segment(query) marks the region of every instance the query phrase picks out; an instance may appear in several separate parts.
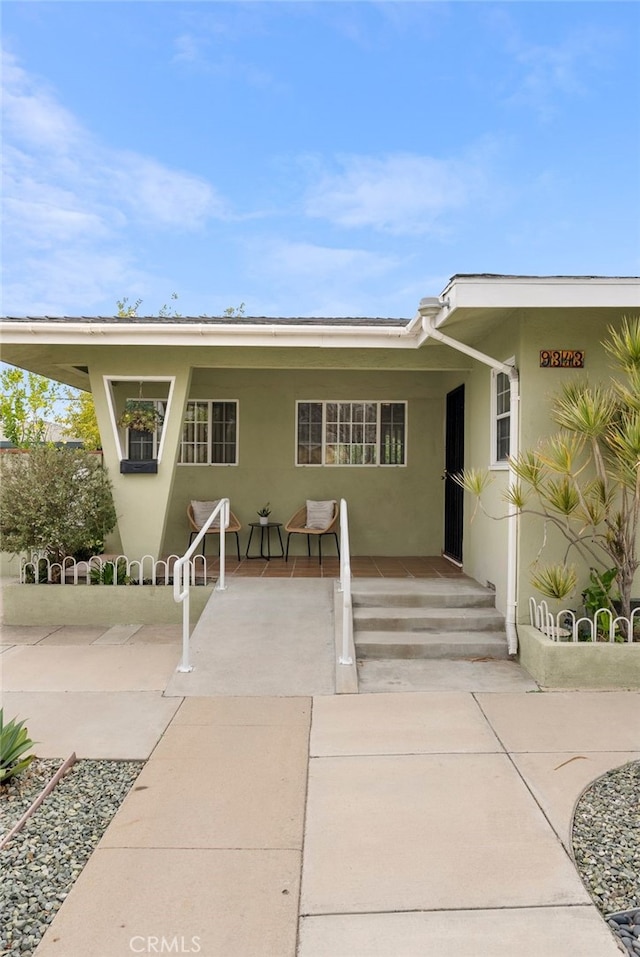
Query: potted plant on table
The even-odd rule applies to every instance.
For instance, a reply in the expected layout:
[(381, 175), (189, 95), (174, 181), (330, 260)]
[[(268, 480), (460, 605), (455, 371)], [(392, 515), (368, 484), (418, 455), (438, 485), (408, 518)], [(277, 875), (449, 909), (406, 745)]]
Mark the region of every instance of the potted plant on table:
[(268, 502), (264, 506), (258, 509), (257, 513), (259, 517), (261, 525), (267, 525), (269, 522), (269, 517), (271, 513), (270, 503)]

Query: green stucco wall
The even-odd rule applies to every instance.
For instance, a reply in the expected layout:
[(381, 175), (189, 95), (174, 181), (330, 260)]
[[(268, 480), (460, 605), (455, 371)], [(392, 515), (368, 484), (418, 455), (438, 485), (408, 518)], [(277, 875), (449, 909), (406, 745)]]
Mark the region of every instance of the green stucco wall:
[(640, 689), (640, 643), (620, 644), (581, 642), (555, 642), (530, 626), (522, 625), (518, 627), (519, 643), (519, 661), (540, 686), (547, 689), (580, 689), (585, 690)]
[[(247, 530), (240, 534), (243, 548), (248, 534), (247, 522), (257, 521), (257, 509), (269, 500), (272, 507), (272, 520), (284, 523), (306, 499), (347, 499), (349, 509), (352, 554), (409, 555), (439, 554), (442, 543), (443, 390), (441, 374), (418, 372), (388, 372), (320, 370), (266, 370), (194, 369), (189, 398), (234, 399), (239, 401), (239, 464), (235, 466), (177, 465), (163, 552), (184, 551), (188, 540), (186, 509), (190, 499), (210, 500), (228, 495), (233, 510)], [(296, 400), (325, 400), (407, 400), (407, 465), (403, 467), (296, 467)], [(291, 554), (306, 549), (306, 541), (300, 537), (291, 540)], [(332, 544), (327, 541), (327, 551), (332, 552)]]
[[(1, 581), (1, 624), (45, 625), (178, 624), (182, 623), (183, 605), (174, 601), (172, 586), (151, 586), (21, 585), (15, 582)], [(191, 625), (196, 623), (214, 589), (213, 585), (191, 587), (189, 607)]]
[[(592, 382), (607, 380), (611, 374), (611, 367), (601, 343), (610, 324), (619, 325), (621, 318), (620, 312), (587, 310), (574, 315), (567, 310), (516, 310), (474, 345), (501, 362), (514, 356), (520, 375), (520, 449), (534, 448), (542, 437), (558, 431), (549, 413), (554, 396), (565, 382), (586, 377)], [(508, 481), (508, 472), (493, 470), (494, 481), (481, 498), (485, 511), (495, 518), (489, 518), (481, 509), (477, 509), (471, 496), (465, 495), (464, 570), (482, 584), (490, 582), (496, 585), (496, 606), (505, 611), (507, 523), (504, 518), (507, 509), (502, 497)], [(529, 622), (528, 599), (532, 594), (541, 599), (529, 582), (537, 558), (544, 562), (559, 561), (565, 556), (566, 542), (552, 529), (546, 528), (539, 518), (524, 514), (520, 520), (518, 543), (518, 622)], [(466, 424), (465, 465), (469, 468), (487, 469), (490, 461), (490, 398), (491, 376), (489, 368), (473, 361), (470, 372), (456, 381), (465, 381), (467, 420)], [(540, 350), (548, 348), (585, 349), (585, 370), (540, 368)], [(575, 596), (563, 604), (576, 608), (588, 577), (588, 567), (574, 554), (570, 557), (577, 567), (579, 578)], [(640, 594), (640, 574), (636, 580), (637, 590)]]

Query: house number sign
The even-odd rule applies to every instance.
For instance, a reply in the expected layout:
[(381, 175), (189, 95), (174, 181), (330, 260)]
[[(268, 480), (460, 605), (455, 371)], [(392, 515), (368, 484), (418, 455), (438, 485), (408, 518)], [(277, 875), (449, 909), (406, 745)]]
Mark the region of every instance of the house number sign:
[(548, 349), (544, 350), (540, 350), (540, 368), (570, 368), (575, 369), (584, 367), (584, 350), (564, 349)]

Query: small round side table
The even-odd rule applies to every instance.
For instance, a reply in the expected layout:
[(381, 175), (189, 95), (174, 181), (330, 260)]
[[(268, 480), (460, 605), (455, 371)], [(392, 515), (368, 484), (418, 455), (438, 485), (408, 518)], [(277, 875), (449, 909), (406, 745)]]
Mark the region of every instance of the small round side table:
[[(251, 529), (247, 546), (246, 555), (246, 559), (256, 559), (261, 558), (269, 561), (272, 558), (270, 545), (272, 529), (276, 529), (280, 547), (280, 555), (275, 555), (272, 557), (284, 557), (284, 548), (280, 530), (283, 523), (275, 522), (270, 522), (265, 524), (258, 522), (251, 522), (249, 525)], [(260, 529), (260, 555), (249, 555), (253, 535), (255, 529)], [(266, 534), (266, 555), (265, 552), (265, 532)]]

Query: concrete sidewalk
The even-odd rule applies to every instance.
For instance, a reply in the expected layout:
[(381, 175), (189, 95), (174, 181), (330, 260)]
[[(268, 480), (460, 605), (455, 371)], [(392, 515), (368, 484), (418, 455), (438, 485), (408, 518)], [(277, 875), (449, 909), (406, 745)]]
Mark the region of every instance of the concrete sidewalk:
[(42, 756), (143, 757), (148, 761), (36, 951), (37, 957), (122, 957), (135, 953), (198, 953), (207, 957), (537, 957), (616, 957), (620, 950), (585, 891), (570, 857), (570, 826), (574, 804), (586, 785), (605, 771), (640, 757), (640, 695), (636, 692), (534, 692), (478, 688), (447, 690), (443, 671), (436, 690), (409, 693), (273, 695), (255, 693), (262, 671), (259, 657), (245, 675), (245, 695), (164, 696), (179, 658), (179, 633), (160, 630), (157, 644), (149, 632), (85, 634), (55, 628), (50, 634), (10, 634), (15, 643), (2, 654), (6, 713), (27, 717)]
[(158, 940), (180, 941), (181, 953), (200, 953), (210, 957), (491, 957), (517, 953), (521, 957), (615, 957), (619, 949), (582, 886), (569, 854), (569, 828), (573, 804), (586, 784), (602, 772), (637, 757), (637, 693), (504, 694), (430, 693), (302, 698), (225, 697), (184, 700), (36, 952), (38, 957), (122, 957), (133, 952), (151, 953)]

